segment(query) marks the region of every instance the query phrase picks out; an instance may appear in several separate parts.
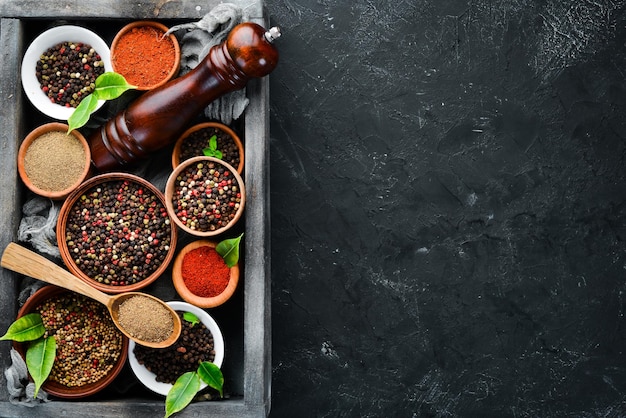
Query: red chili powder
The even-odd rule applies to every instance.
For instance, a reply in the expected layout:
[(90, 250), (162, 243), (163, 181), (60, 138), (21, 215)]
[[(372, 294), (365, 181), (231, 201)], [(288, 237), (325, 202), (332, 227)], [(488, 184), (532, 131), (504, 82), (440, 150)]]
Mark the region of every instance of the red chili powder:
[(168, 37), (163, 38), (164, 32), (152, 27), (141, 26), (132, 29), (121, 37), (117, 42), (111, 59), (117, 73), (122, 74), (128, 83), (142, 87), (147, 87), (158, 83), (165, 79), (175, 64), (175, 49), (172, 40)]
[(181, 270), (184, 283), (191, 292), (198, 296), (205, 297), (213, 297), (219, 295), (227, 287), (230, 276), (230, 270), (222, 258), (213, 248), (206, 246), (202, 246), (187, 253), (183, 258)]

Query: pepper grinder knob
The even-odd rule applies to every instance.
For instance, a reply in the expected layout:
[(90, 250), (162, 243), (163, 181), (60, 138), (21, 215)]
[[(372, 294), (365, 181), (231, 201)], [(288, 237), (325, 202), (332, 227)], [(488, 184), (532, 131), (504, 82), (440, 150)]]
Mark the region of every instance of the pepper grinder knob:
[(281, 36), (281, 32), (279, 27), (273, 27), (266, 31), (264, 37), (265, 35), (266, 40), (271, 43), (275, 40), (279, 38)]

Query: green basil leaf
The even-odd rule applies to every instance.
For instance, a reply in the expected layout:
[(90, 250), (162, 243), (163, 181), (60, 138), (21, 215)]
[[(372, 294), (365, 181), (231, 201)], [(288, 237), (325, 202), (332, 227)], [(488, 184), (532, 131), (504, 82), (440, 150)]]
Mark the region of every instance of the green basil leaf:
[(68, 119), (68, 133), (72, 131), (85, 125), (89, 119), (90, 115), (96, 108), (98, 103), (98, 99), (95, 94), (92, 94), (85, 96)]
[(19, 342), (32, 341), (37, 339), (44, 335), (45, 330), (40, 313), (31, 313), (21, 317), (11, 324), (7, 331), (0, 339), (1, 340), (11, 340)]
[(219, 391), (221, 397), (223, 397), (223, 390), (224, 378), (222, 373), (219, 367), (211, 362), (205, 361), (200, 364), (197, 372), (201, 379), (210, 387)]
[(193, 326), (198, 323), (199, 323), (199, 319), (197, 316), (190, 312), (184, 312), (183, 315), (183, 319), (192, 324), (192, 326)]
[(201, 384), (199, 376), (196, 372), (187, 372), (180, 376), (167, 394), (165, 402), (166, 413), (165, 418), (169, 417), (173, 414), (182, 410), (191, 402), (198, 391)]
[(219, 159), (221, 160), (223, 156), (222, 152), (219, 150), (215, 150), (214, 153), (214, 157)]
[(242, 238), (244, 234), (242, 233), (239, 237), (230, 239), (223, 240), (216, 246), (216, 250), (223, 258), (226, 264), (230, 267), (232, 267), (236, 265), (239, 259), (239, 245)]
[(35, 384), (34, 398), (36, 397), (40, 388), (51, 372), (54, 362), (56, 354), (56, 342), (55, 337), (51, 336), (44, 339), (40, 339), (32, 343), (26, 351), (26, 362), (27, 368)]
[(120, 74), (113, 72), (107, 72), (100, 75), (96, 80), (95, 85), (96, 85), (94, 93), (99, 100), (110, 100), (115, 99), (122, 95), (126, 90), (137, 88), (135, 86), (128, 84), (124, 77)]
[(218, 136), (214, 135), (210, 137), (209, 142), (209, 148), (212, 150), (216, 150), (217, 148), (217, 137)]
[(213, 157), (214, 155), (214, 150), (213, 150), (209, 148), (204, 148), (203, 151), (204, 156)]

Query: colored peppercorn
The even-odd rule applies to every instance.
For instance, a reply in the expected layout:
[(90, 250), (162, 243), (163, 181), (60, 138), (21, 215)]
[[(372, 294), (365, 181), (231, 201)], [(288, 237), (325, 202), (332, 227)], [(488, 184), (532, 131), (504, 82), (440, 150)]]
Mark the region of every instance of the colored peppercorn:
[(241, 205), (241, 195), (239, 185), (234, 175), (222, 165), (209, 161), (193, 164), (182, 171), (177, 177), (172, 199), (173, 207), (177, 216), (185, 226), (193, 230), (204, 231), (214, 231), (228, 225), (234, 218)]
[(55, 336), (57, 344), (57, 353), (49, 379), (68, 387), (75, 387), (93, 383), (106, 376), (116, 363), (122, 351), (123, 335), (115, 326), (106, 308), (102, 305), (81, 295), (73, 294), (64, 294), (47, 300), (35, 309), (40, 313), (46, 332), (43, 337)]
[(120, 286), (134, 284), (148, 277), (163, 263), (170, 248), (172, 234), (170, 220), (165, 207), (157, 196), (139, 183), (126, 180), (116, 180), (104, 182), (91, 188), (79, 197), (71, 208), (66, 224), (66, 243), (76, 265), (83, 273), (96, 281), (107, 285)]
[(89, 44), (69, 42), (62, 42), (50, 48), (42, 54), (36, 64), (36, 75), (42, 90), (52, 102), (67, 107), (76, 107), (84, 97), (93, 92), (96, 78), (105, 72), (104, 64), (99, 54)]

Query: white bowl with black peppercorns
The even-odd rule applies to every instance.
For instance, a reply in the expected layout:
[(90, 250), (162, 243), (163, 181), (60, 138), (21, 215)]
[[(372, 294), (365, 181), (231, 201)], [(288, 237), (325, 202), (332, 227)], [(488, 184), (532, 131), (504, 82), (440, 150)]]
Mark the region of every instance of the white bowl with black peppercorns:
[[(180, 338), (172, 346), (162, 349), (154, 349), (137, 345), (133, 341), (129, 341), (128, 352), (128, 359), (132, 370), (141, 383), (155, 393), (166, 396), (178, 377), (187, 371), (195, 371), (201, 361), (210, 361), (221, 368), (224, 357), (224, 340), (218, 325), (212, 317), (204, 310), (188, 303), (179, 301), (171, 301), (166, 303), (182, 316), (183, 327)], [(201, 390), (206, 388), (207, 384), (202, 381)], [(184, 314), (192, 314), (190, 319)], [(195, 323), (196, 318), (200, 323)]]
[[(45, 115), (58, 120), (66, 120), (70, 117), (80, 100), (89, 95), (95, 86), (95, 80), (101, 73), (113, 71), (110, 58), (110, 49), (104, 40), (92, 31), (83, 27), (70, 25), (64, 25), (52, 28), (37, 36), (30, 44), (23, 57), (21, 72), (22, 85), (26, 95), (32, 104)], [(103, 105), (105, 101), (99, 101), (98, 108)]]

